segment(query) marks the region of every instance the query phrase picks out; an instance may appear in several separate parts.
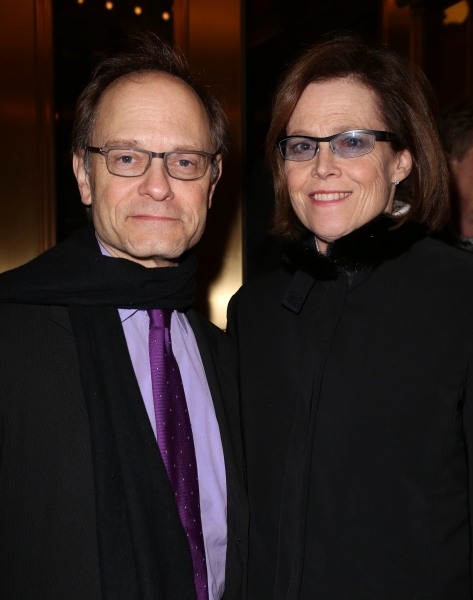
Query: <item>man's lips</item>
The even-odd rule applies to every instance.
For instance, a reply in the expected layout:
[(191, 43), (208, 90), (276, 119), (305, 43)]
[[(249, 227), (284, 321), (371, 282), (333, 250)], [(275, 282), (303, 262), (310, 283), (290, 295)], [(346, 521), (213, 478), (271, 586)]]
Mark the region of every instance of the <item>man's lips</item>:
[(177, 220), (176, 218), (167, 216), (157, 215), (140, 214), (136, 215), (130, 215), (131, 218), (142, 220), (159, 221), (172, 221)]

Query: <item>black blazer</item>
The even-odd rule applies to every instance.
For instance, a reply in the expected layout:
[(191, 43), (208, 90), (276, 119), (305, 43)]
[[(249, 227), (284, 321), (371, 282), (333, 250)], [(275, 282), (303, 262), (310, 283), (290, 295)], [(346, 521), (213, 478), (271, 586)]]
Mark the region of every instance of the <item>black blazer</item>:
[(250, 513), (248, 600), (472, 600), (473, 464), (473, 256), (427, 237), (396, 257), (392, 255), (370, 273), (349, 276), (341, 269), (328, 280), (317, 266), (311, 276), (282, 269), (242, 287), (230, 304), (229, 330), (239, 344), (242, 423), (247, 464)]
[[(12, 305), (0, 305), (0, 599), (7, 600), (101, 600), (95, 520), (94, 490), (88, 418), (82, 388), (76, 347), (66, 308), (54, 306)], [(193, 310), (189, 310), (187, 315), (196, 337), (213, 400), (221, 434), (225, 460), (228, 500), (228, 535), (225, 600), (239, 600), (245, 596), (248, 511), (244, 484), (236, 373), (236, 350), (228, 337)]]

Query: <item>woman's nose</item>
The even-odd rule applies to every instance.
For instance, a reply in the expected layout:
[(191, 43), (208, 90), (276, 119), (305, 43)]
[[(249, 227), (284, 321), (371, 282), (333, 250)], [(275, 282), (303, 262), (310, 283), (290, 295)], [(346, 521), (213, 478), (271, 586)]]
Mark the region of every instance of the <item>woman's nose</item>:
[(313, 160), (312, 175), (324, 179), (330, 176), (339, 176), (341, 172), (339, 165), (339, 158), (334, 155), (331, 149), (329, 142), (319, 142), (319, 149)]

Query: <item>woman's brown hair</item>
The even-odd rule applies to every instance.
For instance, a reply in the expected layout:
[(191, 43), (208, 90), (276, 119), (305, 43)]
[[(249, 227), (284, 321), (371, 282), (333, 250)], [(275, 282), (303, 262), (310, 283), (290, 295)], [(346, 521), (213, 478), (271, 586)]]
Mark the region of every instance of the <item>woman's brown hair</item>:
[(436, 98), (428, 80), (420, 69), (397, 54), (384, 48), (371, 47), (357, 36), (350, 34), (336, 34), (316, 44), (303, 53), (287, 71), (278, 88), (274, 103), (272, 120), (266, 141), (266, 156), (273, 174), (276, 197), (272, 232), (280, 238), (296, 240), (307, 234), (307, 230), (298, 219), (292, 207), (285, 176), (284, 160), (275, 146), (286, 134), (286, 126), (305, 88), (312, 83), (341, 78), (353, 78), (375, 93), (380, 113), (388, 130), (397, 136), (397, 142), (391, 142), (394, 152), (406, 149), (411, 153), (413, 162), (412, 170), (408, 178), (397, 186), (395, 200), (410, 203), (410, 210), (398, 218), (399, 224), (411, 219), (425, 223), (432, 231), (441, 229), (449, 219), (449, 176), (445, 157), (440, 142), (435, 122)]

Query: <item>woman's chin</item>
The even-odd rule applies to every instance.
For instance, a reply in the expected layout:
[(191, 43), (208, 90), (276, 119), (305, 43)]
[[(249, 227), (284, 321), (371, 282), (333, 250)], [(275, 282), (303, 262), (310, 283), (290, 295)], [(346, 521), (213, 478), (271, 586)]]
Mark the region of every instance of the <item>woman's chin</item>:
[(353, 231), (361, 227), (371, 221), (379, 215), (375, 215), (368, 214), (356, 219), (333, 220), (328, 223), (317, 223), (317, 226), (309, 227), (316, 237), (319, 247), (321, 242), (327, 244), (347, 235)]
[(318, 248), (320, 251), (324, 251), (328, 244), (329, 244), (346, 235), (358, 227), (354, 226), (345, 226), (343, 227), (322, 229), (318, 229), (312, 233), (314, 233)]

